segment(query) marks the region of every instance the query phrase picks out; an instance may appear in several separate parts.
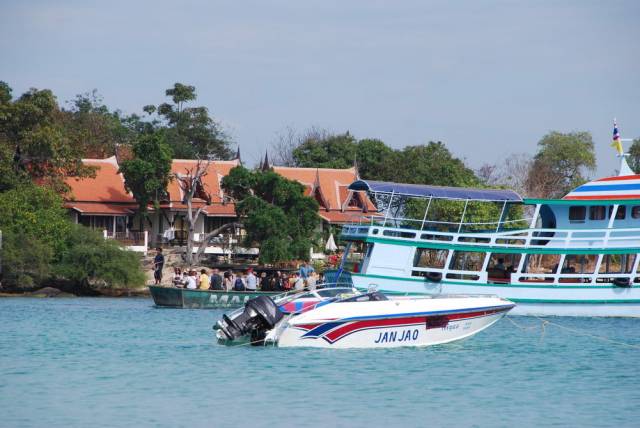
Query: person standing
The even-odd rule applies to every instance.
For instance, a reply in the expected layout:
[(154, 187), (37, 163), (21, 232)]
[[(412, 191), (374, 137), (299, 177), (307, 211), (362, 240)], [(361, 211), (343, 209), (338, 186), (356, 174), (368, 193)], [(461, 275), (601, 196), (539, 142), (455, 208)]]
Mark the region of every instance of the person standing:
[(234, 282), (234, 291), (245, 291), (246, 289), (246, 284), (244, 276), (241, 272), (235, 279)]
[(232, 290), (233, 286), (233, 282), (232, 275), (230, 271), (225, 271), (227, 272), (224, 272), (223, 282), (224, 288), (227, 292)]
[(294, 278), (293, 287), (296, 291), (300, 291), (304, 290), (305, 286), (305, 282), (299, 273), (294, 273)]
[(208, 275), (206, 269), (202, 269), (201, 271), (199, 283), (199, 289), (202, 290), (209, 290), (210, 286), (210, 280)]
[(162, 278), (162, 271), (164, 266), (165, 260), (160, 247), (156, 248), (156, 255), (154, 258), (154, 273), (155, 285), (160, 285)]
[(193, 289), (193, 290), (197, 289), (197, 284), (196, 271), (190, 271), (188, 276), (187, 279), (186, 288), (189, 289)]
[(215, 290), (223, 290), (223, 279), (221, 275), (219, 274), (219, 270), (217, 269), (213, 269), (212, 274), (210, 280), (210, 289)]
[(310, 290), (315, 290), (316, 288), (317, 279), (316, 274), (315, 272), (312, 272), (308, 277), (306, 281), (307, 288)]
[(316, 271), (314, 269), (308, 262), (304, 261), (299, 270), (299, 274), (302, 280), (306, 283), (310, 275)]
[(245, 280), (246, 288), (247, 291), (256, 291), (257, 289), (257, 282), (258, 282), (257, 278), (253, 272), (253, 269), (249, 268), (247, 272)]

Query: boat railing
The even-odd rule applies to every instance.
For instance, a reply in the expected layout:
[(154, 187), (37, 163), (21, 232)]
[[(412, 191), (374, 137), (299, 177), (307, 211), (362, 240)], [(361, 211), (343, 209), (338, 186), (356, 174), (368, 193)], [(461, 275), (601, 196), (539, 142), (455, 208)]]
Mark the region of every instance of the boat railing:
[(516, 248), (601, 248), (614, 247), (619, 248), (640, 246), (640, 228), (567, 229), (547, 228), (525, 228), (508, 230), (472, 232), (435, 230), (375, 225), (352, 224), (343, 226), (342, 235), (346, 237), (370, 237), (387, 238), (423, 242), (443, 243), (478, 246)]

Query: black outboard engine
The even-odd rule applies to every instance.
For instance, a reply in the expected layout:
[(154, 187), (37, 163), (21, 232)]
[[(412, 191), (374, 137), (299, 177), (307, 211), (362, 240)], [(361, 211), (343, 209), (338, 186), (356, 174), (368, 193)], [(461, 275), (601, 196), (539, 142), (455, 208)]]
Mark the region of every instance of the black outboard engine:
[(229, 340), (233, 340), (250, 333), (252, 345), (262, 345), (267, 330), (271, 329), (282, 319), (283, 314), (279, 309), (272, 299), (266, 296), (259, 296), (246, 302), (244, 312), (233, 319), (224, 314), (219, 324), (219, 328)]

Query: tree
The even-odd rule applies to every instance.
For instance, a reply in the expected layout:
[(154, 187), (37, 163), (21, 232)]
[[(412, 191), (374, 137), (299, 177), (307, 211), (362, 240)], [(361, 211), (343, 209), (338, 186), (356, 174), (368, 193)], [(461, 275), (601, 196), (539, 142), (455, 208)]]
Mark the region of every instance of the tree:
[(131, 192), (138, 203), (140, 219), (146, 218), (149, 204), (152, 203), (158, 209), (160, 200), (165, 194), (171, 175), (172, 152), (162, 133), (158, 132), (152, 134), (142, 134), (132, 146), (133, 158), (120, 162), (120, 170), (123, 174), (127, 191)]
[(241, 166), (232, 169), (222, 182), (222, 186), (226, 193), (234, 199), (236, 212), (246, 232), (245, 245), (252, 246), (260, 243), (260, 263), (273, 263), (293, 259), (308, 259), (313, 234), (320, 221), (317, 211), (319, 206), (314, 199), (304, 195), (304, 185), (287, 179), (272, 171), (250, 171)]
[[(210, 161), (198, 160), (195, 166), (191, 168), (187, 168), (182, 173), (176, 174), (173, 177), (177, 182), (182, 192), (183, 197), (183, 201), (187, 206), (187, 215), (188, 229), (185, 259), (186, 263), (190, 266), (194, 263), (193, 249), (194, 245), (195, 225), (206, 204), (210, 204), (211, 196), (206, 190), (203, 183), (203, 179), (207, 174)], [(195, 208), (193, 198), (196, 197), (205, 201)]]
[(390, 160), (394, 153), (393, 149), (387, 146), (383, 141), (376, 139), (363, 139), (358, 141), (356, 151), (356, 159), (358, 167), (359, 176), (365, 179), (376, 180), (381, 179), (388, 167)]
[(59, 259), (53, 268), (55, 274), (68, 280), (72, 280), (82, 287), (88, 288), (105, 287), (138, 287), (145, 284), (145, 276), (141, 269), (139, 255), (128, 250), (124, 250), (117, 241), (106, 239), (99, 233), (80, 225), (72, 225), (64, 250), (59, 254)]
[(539, 149), (535, 157), (527, 179), (527, 187), (530, 193), (536, 193), (541, 197), (562, 197), (574, 188), (586, 182), (585, 173), (595, 170), (596, 162), (592, 137), (589, 132), (581, 132), (563, 133), (552, 131), (541, 139), (538, 144)]
[(348, 132), (344, 134), (322, 136), (321, 139), (314, 135), (308, 136), (305, 141), (293, 150), (293, 155), (297, 166), (302, 167), (327, 168), (348, 168), (353, 166), (356, 157), (357, 143), (356, 139)]
[(627, 159), (629, 166), (636, 174), (640, 174), (640, 138), (635, 138), (628, 151), (628, 155)]
[(127, 127), (125, 120), (118, 111), (111, 112), (103, 102), (102, 98), (95, 89), (93, 91), (77, 95), (74, 100), (67, 103), (71, 106), (68, 110), (63, 110), (63, 123), (74, 145), (83, 148), (84, 156), (95, 158), (105, 158), (115, 154), (117, 146), (131, 143), (135, 138), (137, 132)]
[(414, 184), (427, 184), (445, 186), (454, 186), (471, 187), (479, 185), (479, 181), (472, 170), (467, 167), (460, 159), (454, 157), (442, 142), (430, 142), (426, 145), (408, 146), (401, 151), (397, 151), (390, 160), (384, 175), (384, 180)]
[(195, 87), (179, 83), (175, 83), (173, 87), (165, 91), (166, 96), (171, 97), (172, 103), (163, 103), (156, 107), (151, 105), (144, 107), (144, 111), (148, 114), (156, 113), (163, 119), (166, 126), (167, 141), (173, 150), (175, 156), (179, 158), (192, 159), (214, 157), (221, 159), (229, 159), (232, 155), (227, 136), (223, 133), (219, 124), (210, 116), (207, 108), (202, 106), (198, 107), (185, 107), (186, 103), (196, 100), (197, 96)]
[(28, 176), (39, 183), (50, 186), (60, 192), (65, 192), (68, 188), (64, 182), (65, 178), (71, 176), (81, 177), (92, 176), (95, 169), (82, 164), (82, 148), (74, 144), (63, 124), (61, 111), (52, 92), (48, 90), (31, 89), (14, 101), (10, 100), (11, 90), (4, 82), (0, 87), (0, 142), (4, 147), (5, 152), (9, 151), (13, 152), (12, 161), (15, 174)]

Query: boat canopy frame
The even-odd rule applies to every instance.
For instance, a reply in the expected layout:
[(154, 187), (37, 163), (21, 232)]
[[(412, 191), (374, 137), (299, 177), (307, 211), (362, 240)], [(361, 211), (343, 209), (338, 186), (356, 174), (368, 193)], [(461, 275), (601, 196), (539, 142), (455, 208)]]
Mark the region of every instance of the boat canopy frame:
[[(425, 230), (426, 224), (435, 224), (447, 227), (455, 227), (459, 234), (464, 226), (489, 226), (497, 232), (504, 225), (532, 220), (528, 218), (513, 220), (506, 220), (507, 204), (522, 204), (523, 198), (513, 190), (497, 189), (481, 189), (456, 187), (397, 183), (367, 180), (356, 180), (348, 188), (352, 191), (364, 191), (371, 195), (376, 202), (378, 212), (385, 212), (383, 227), (389, 222), (401, 222), (420, 223), (419, 230)], [(455, 222), (427, 220), (429, 210), (434, 199), (458, 202), (465, 202), (460, 220)], [(498, 221), (486, 222), (464, 222), (469, 202), (493, 203), (502, 205)], [(428, 202), (422, 219), (412, 219), (397, 215), (407, 199), (422, 199)], [(395, 213), (390, 217), (391, 211), (395, 207)]]
[(504, 189), (484, 189), (442, 186), (411, 184), (406, 184), (367, 180), (356, 180), (349, 186), (349, 190), (356, 191), (364, 191), (377, 194), (384, 194), (417, 198), (432, 199), (430, 198), (468, 201), (491, 202), (522, 202), (523, 198), (519, 194), (512, 190)]

